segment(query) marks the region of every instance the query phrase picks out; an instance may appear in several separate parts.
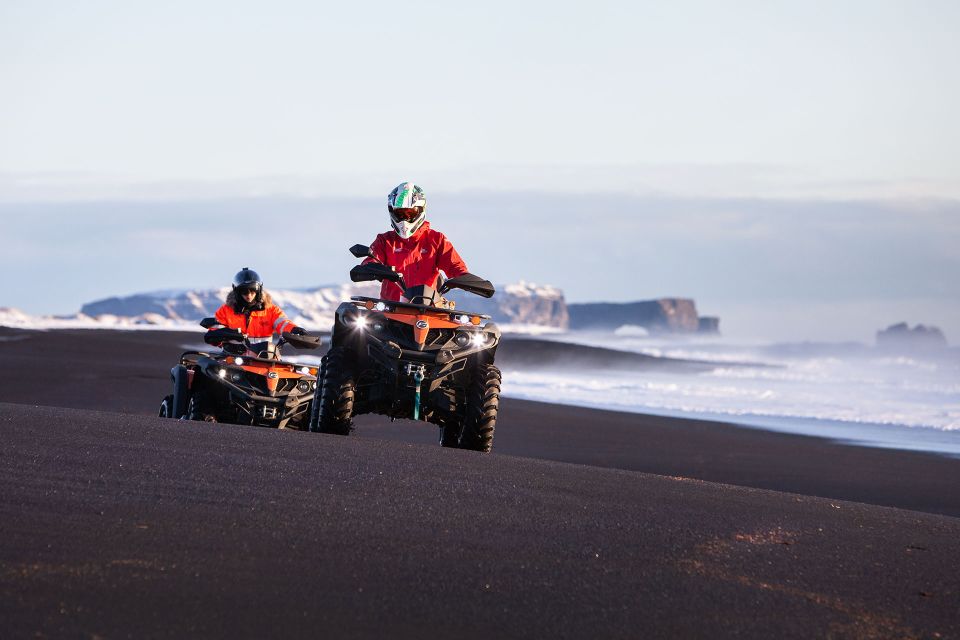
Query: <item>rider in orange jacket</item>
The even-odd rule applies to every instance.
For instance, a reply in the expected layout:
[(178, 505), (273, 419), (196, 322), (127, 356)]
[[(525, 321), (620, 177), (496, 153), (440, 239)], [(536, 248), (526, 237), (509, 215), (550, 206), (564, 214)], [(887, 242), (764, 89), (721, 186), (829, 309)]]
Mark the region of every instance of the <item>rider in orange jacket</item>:
[[(232, 288), (226, 299), (226, 303), (217, 310), (215, 316), (220, 324), (212, 326), (210, 330), (224, 328), (238, 329), (246, 335), (251, 345), (267, 343), (275, 344), (272, 337), (288, 331), (297, 335), (305, 335), (306, 331), (289, 320), (284, 313), (273, 301), (269, 293), (264, 290), (260, 276), (251, 269), (245, 267), (234, 276)], [(255, 352), (262, 348), (253, 348)]]
[[(395, 187), (388, 197), (388, 211), (390, 215), (392, 230), (378, 235), (371, 245), (373, 256), (365, 259), (363, 263), (376, 262), (393, 267), (402, 274), (407, 287), (425, 285), (436, 288), (439, 274), (442, 270), (448, 278), (460, 276), (468, 271), (466, 264), (443, 233), (432, 229), (425, 218), (426, 201), (424, 191), (414, 183), (405, 182)], [(399, 301), (402, 293), (400, 286), (393, 282), (384, 280), (382, 284), (380, 298)]]

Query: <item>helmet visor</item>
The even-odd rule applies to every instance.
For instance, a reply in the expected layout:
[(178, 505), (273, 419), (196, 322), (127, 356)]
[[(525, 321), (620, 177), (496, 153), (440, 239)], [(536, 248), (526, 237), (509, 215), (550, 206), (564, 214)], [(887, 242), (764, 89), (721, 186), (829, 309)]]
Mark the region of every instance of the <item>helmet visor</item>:
[(254, 284), (253, 286), (249, 285), (242, 285), (237, 287), (237, 291), (238, 295), (245, 296), (251, 294), (257, 294), (257, 288)]
[(410, 208), (393, 208), (390, 212), (392, 219), (397, 222), (411, 222), (417, 219), (422, 214), (422, 207), (412, 207)]

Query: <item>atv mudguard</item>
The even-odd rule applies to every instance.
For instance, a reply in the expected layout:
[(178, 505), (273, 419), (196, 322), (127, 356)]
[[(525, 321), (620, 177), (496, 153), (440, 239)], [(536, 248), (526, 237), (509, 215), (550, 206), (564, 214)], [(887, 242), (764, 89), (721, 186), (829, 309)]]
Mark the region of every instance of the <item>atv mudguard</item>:
[(171, 375), (173, 383), (173, 395), (172, 418), (179, 419), (186, 415), (189, 402), (190, 391), (189, 386), (189, 373), (186, 367), (182, 364), (176, 366), (171, 369)]

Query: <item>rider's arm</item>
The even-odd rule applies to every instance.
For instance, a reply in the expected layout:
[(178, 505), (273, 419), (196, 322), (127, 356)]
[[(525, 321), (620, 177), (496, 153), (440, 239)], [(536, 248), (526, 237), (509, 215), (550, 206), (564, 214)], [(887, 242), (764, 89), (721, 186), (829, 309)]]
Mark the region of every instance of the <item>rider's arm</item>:
[(361, 264), (368, 264), (374, 262), (383, 264), (387, 264), (387, 247), (381, 235), (378, 235), (370, 246), (371, 251), (373, 255), (364, 259)]
[(237, 322), (231, 319), (235, 317), (229, 305), (223, 305), (215, 312), (215, 318), (218, 323), (208, 327), (208, 333), (204, 338), (206, 343), (216, 346), (221, 346), (221, 342), (212, 339), (210, 332), (220, 329), (234, 329), (239, 332), (240, 330), (237, 325)]
[(278, 306), (274, 305), (267, 308), (269, 313), (268, 318), (271, 324), (273, 333), (278, 334), (278, 335), (290, 331), (297, 326), (287, 318), (281, 309)]
[[(373, 255), (364, 259), (361, 264), (379, 263), (388, 266), (396, 266), (391, 264), (392, 255), (391, 247), (384, 238), (384, 234), (379, 234), (370, 246), (371, 252)], [(402, 292), (402, 288), (397, 284), (388, 280), (384, 280), (381, 285), (381, 298), (392, 300), (400, 300)]]
[(445, 236), (441, 234), (441, 240), (438, 248), (437, 267), (445, 273), (449, 277), (456, 277), (466, 273), (468, 269), (465, 263), (451, 243)]
[(223, 305), (215, 312), (215, 317), (219, 324), (211, 326), (208, 330), (212, 330), (224, 328), (230, 328), (229, 317), (229, 312), (230, 310), (228, 305)]

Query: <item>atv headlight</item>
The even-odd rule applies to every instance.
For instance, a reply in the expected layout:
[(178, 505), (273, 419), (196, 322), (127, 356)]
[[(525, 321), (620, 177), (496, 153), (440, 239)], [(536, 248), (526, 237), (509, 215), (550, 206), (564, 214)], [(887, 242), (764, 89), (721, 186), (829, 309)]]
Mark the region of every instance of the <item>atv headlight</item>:
[(471, 335), (467, 333), (463, 332), (459, 332), (455, 335), (454, 340), (458, 347), (463, 348), (467, 347), (471, 341)]
[(222, 379), (226, 378), (227, 374), (227, 370), (224, 368), (220, 368), (217, 373), (218, 376)]
[(374, 306), (373, 308), (377, 311), (379, 312), (383, 312), (389, 310), (387, 305), (385, 303), (381, 302), (377, 302)]
[(310, 391), (310, 384), (309, 382), (304, 380), (305, 381), (300, 381), (298, 384), (298, 388), (300, 392), (305, 393), (309, 391)]
[(364, 329), (367, 325), (367, 321), (366, 317), (362, 315), (358, 315), (354, 320), (354, 326), (359, 329)]
[(471, 337), (471, 341), (474, 346), (479, 347), (485, 345), (487, 341), (487, 334), (480, 332), (476, 332)]
[(234, 363), (239, 366), (242, 366), (244, 363), (244, 359), (241, 357), (238, 357), (234, 358)]
[(299, 373), (304, 374), (310, 374), (311, 371), (309, 367), (303, 366), (298, 369)]

